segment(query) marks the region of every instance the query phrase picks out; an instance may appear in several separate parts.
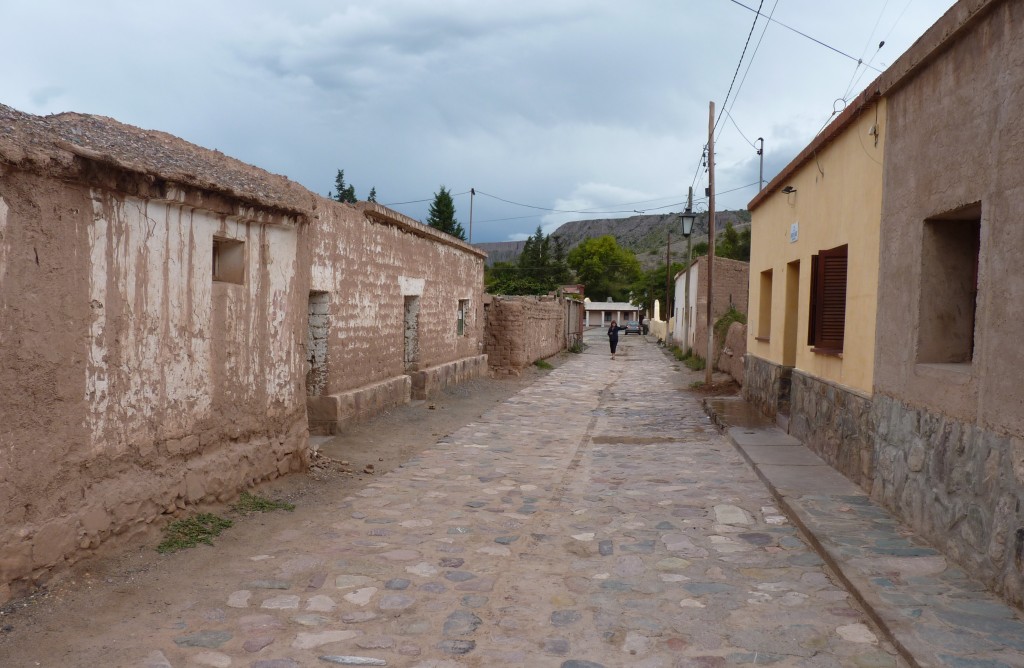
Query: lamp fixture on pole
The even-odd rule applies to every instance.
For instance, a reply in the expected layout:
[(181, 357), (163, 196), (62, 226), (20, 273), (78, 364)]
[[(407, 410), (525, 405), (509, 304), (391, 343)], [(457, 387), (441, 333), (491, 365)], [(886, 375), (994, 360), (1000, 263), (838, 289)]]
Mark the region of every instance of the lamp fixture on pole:
[(691, 314), (690, 309), (690, 278), (692, 259), (692, 236), (693, 226), (697, 216), (692, 210), (693, 188), (689, 187), (686, 211), (681, 214), (682, 231), (687, 240), (686, 273), (684, 287), (683, 312), (684, 323), (683, 346), (686, 351), (690, 349)]

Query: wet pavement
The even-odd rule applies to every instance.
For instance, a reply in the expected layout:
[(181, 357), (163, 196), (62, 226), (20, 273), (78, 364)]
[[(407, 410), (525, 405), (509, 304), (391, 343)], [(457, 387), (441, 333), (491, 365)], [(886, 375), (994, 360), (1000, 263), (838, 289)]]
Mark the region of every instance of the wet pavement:
[[(478, 666), (596, 667), (837, 666), (904, 666), (908, 664), (781, 509), (766, 484), (730, 438), (719, 433), (686, 383), (692, 380), (653, 340), (625, 336), (613, 361), (601, 341), (427, 451), (340, 501), (304, 512), (293, 528), (267, 535), (258, 552), (223, 563), (216, 584), (195, 573), (195, 587), (169, 602), (154, 597), (153, 609), (125, 610), (123, 614), (154, 621), (148, 633), (127, 636), (116, 626), (95, 629), (95, 643), (109, 646), (109, 664), (155, 668), (198, 666), (273, 668), (340, 665), (443, 667)], [(813, 540), (842, 552), (843, 562), (873, 563), (873, 548), (903, 550), (907, 544), (891, 542), (886, 517), (847, 486), (804, 495), (785, 488), (808, 476), (789, 476), (780, 497), (815, 534)], [(875, 585), (892, 594), (905, 620), (933, 620), (933, 612), (903, 586), (924, 584), (934, 600), (959, 583), (949, 573), (903, 572)], [(997, 615), (976, 589), (975, 597), (956, 601), (960, 612), (995, 643), (1012, 643), (1011, 618)], [(795, 452), (755, 452), (765, 469), (815, 466)], [(779, 435), (743, 427), (732, 438), (766, 449)], [(958, 666), (1024, 665), (993, 653)], [(899, 551), (882, 555), (887, 559), (910, 558)], [(816, 537), (834, 530), (834, 541)]]

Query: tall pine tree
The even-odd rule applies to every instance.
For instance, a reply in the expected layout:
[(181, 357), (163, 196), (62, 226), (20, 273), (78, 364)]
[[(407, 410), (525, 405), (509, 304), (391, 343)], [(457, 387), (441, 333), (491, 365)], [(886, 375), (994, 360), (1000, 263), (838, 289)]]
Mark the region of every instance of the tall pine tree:
[(428, 225), (463, 240), (466, 240), (465, 230), (455, 218), (455, 206), (450, 192), (442, 184), (429, 208), (429, 213), (427, 221)]
[(344, 171), (339, 169), (335, 179), (335, 190), (333, 197), (336, 201), (348, 203), (357, 203), (354, 186), (345, 184)]

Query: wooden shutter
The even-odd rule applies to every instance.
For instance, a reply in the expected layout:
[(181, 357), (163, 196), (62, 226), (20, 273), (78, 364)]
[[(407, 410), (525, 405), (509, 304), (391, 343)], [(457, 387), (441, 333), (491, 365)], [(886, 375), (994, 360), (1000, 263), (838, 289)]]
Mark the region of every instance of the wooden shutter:
[(844, 245), (820, 253), (815, 270), (816, 278), (816, 302), (815, 347), (826, 350), (842, 351), (844, 342), (848, 254), (848, 247)]

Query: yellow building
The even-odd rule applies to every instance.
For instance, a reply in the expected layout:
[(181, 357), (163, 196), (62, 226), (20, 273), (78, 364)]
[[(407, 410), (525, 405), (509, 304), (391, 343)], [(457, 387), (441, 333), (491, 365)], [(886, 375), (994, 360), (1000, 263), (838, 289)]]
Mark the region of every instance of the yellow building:
[(859, 96), (749, 204), (752, 217), (748, 328), (745, 396), (788, 427), (790, 432), (853, 480), (870, 486), (871, 446), (867, 432), (873, 374), (886, 115), (886, 103), (874, 83)]

